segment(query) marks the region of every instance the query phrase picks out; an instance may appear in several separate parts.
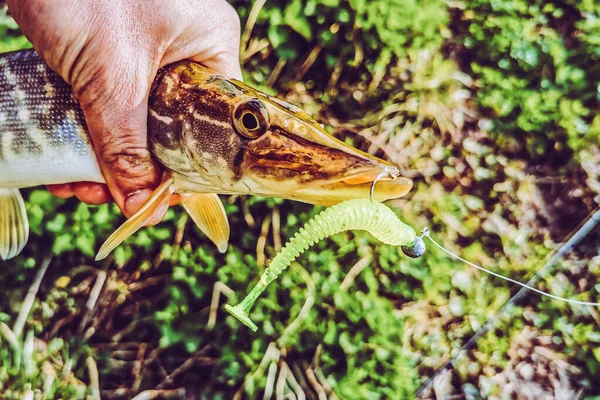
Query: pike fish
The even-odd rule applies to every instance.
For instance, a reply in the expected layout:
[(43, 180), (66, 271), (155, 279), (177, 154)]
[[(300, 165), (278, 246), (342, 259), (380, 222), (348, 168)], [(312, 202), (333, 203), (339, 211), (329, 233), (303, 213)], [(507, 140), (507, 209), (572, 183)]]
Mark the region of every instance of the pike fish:
[[(166, 66), (158, 72), (151, 91), (147, 124), (149, 144), (153, 155), (165, 171), (162, 182), (145, 205), (110, 236), (98, 252), (97, 259), (104, 258), (127, 237), (166, 212), (172, 193), (180, 194), (183, 206), (197, 225), (222, 253), (226, 250), (229, 237), (229, 224), (218, 194), (255, 195), (290, 199), (315, 204), (330, 205), (352, 198), (369, 198), (371, 184), (377, 177), (378, 183), (375, 199), (381, 201), (405, 195), (412, 188), (412, 181), (402, 175), (396, 166), (351, 147), (330, 135), (314, 120), (298, 107), (263, 93), (237, 80), (230, 80), (194, 62), (182, 61)], [(0, 257), (5, 260), (20, 254), (28, 239), (28, 222), (24, 202), (18, 188), (83, 181), (105, 183), (80, 106), (70, 87), (31, 49), (0, 55)]]

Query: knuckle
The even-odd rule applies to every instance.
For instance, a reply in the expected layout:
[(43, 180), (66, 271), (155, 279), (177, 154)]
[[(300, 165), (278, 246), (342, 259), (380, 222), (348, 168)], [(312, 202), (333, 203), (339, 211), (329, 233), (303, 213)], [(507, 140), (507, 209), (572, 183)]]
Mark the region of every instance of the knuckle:
[(145, 95), (144, 81), (140, 77), (146, 71), (137, 64), (129, 61), (123, 55), (111, 52), (110, 57), (119, 59), (118, 66), (110, 65), (96, 61), (82, 60), (81, 64), (73, 69), (72, 82), (74, 93), (81, 105), (83, 111), (98, 115), (103, 113), (107, 110), (113, 112), (121, 108), (129, 106)]
[(90, 68), (86, 70), (83, 66), (82, 69), (74, 71), (72, 78), (74, 93), (79, 101), (84, 112), (92, 112), (103, 109), (110, 101), (108, 100), (112, 97), (112, 85), (108, 85), (103, 72), (100, 68)]
[(149, 150), (145, 147), (140, 145), (132, 136), (122, 136), (120, 137), (114, 137), (104, 145), (101, 151), (101, 156), (104, 162), (109, 168), (114, 177), (119, 178), (125, 178), (138, 180), (152, 174), (153, 166)]

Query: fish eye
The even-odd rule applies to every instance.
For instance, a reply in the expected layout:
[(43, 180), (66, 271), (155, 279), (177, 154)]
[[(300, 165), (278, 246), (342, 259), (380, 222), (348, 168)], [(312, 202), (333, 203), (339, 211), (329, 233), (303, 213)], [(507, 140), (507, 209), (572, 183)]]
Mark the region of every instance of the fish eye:
[(233, 114), (234, 126), (237, 132), (246, 138), (253, 139), (257, 138), (266, 132), (270, 125), (269, 115), (267, 109), (261, 101), (257, 99), (252, 99), (237, 105)]
[(241, 120), (242, 124), (246, 130), (253, 130), (258, 128), (259, 124), (257, 119), (255, 115), (249, 112), (245, 112), (247, 113), (244, 113)]

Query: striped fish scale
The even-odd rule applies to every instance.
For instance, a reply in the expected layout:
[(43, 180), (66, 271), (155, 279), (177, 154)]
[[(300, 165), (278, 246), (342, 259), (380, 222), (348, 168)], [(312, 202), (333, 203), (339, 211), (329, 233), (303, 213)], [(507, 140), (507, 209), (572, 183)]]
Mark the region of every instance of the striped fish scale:
[(21, 187), (78, 181), (104, 182), (99, 168), (81, 109), (70, 88), (55, 72), (51, 70), (33, 50), (3, 54), (0, 58), (0, 144), (0, 187)]

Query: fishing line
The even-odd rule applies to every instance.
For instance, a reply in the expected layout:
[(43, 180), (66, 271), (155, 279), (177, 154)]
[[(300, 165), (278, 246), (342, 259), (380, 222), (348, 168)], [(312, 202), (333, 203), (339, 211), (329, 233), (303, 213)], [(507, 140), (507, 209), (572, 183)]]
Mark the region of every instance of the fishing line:
[(600, 306), (600, 302), (594, 302), (582, 301), (566, 298), (549, 293), (536, 288), (527, 284), (492, 271), (471, 262), (450, 251), (435, 241), (431, 236), (428, 228), (424, 228), (421, 232), (421, 237), (427, 237), (433, 244), (446, 253), (468, 265), (493, 276), (518, 285), (524, 288), (550, 298), (573, 304), (588, 306)]
[[(416, 393), (417, 398), (421, 396), (427, 387), (431, 385), (435, 379), (442, 371), (449, 370), (460, 355), (465, 351), (469, 351), (477, 345), (477, 341), (491, 329), (499, 316), (511, 305), (520, 299), (528, 291), (523, 286), (514, 296), (504, 303), (488, 321), (468, 339), (466, 343), (449, 359), (436, 370), (432, 374), (419, 388)], [(527, 284), (532, 285), (540, 273), (550, 267), (556, 261), (567, 253), (571, 249), (579, 243), (600, 222), (600, 206), (593, 211), (568, 235), (567, 242), (558, 246), (547, 256), (544, 264), (533, 277), (528, 280)]]
[[(521, 286), (521, 289), (510, 299), (462, 346), (460, 350), (433, 373), (427, 381), (423, 383), (417, 391), (417, 396), (421, 396), (424, 390), (432, 383), (439, 373), (452, 367), (457, 358), (463, 351), (467, 351), (471, 348), (475, 346), (479, 338), (483, 336), (493, 325), (496, 319), (507, 307), (515, 302), (523, 296), (528, 290), (553, 299), (571, 304), (586, 306), (600, 306), (600, 303), (575, 300), (554, 295), (535, 288), (532, 285), (541, 272), (545, 270), (588, 235), (591, 230), (600, 222), (600, 206), (592, 212), (573, 231), (568, 237), (567, 242), (559, 246), (547, 256), (546, 261), (536, 274), (525, 283), (519, 281), (494, 272), (471, 262), (450, 251), (435, 241), (431, 236), (428, 228), (423, 228), (419, 238), (427, 238), (437, 247), (452, 257), (467, 264), (472, 267), (499, 278)], [(375, 179), (372, 184), (370, 192), (370, 198), (373, 203), (374, 200), (374, 191), (377, 181), (386, 176), (386, 173), (381, 173)]]
[[(546, 297), (572, 304), (587, 306), (600, 306), (600, 302), (593, 302), (571, 299), (555, 295), (536, 288), (530, 285), (495, 272), (478, 265), (465, 259), (449, 250), (440, 244), (431, 237), (429, 228), (426, 227), (422, 229), (419, 238), (427, 238), (437, 247), (452, 257), (470, 266), (493, 276), (520, 286), (525, 289), (532, 291)], [(599, 221), (595, 221), (597, 214), (600, 220), (600, 208), (596, 213), (573, 237), (580, 237), (578, 241), (588, 233), (591, 227), (586, 230), (586, 225), (593, 223), (592, 228)], [(382, 178), (390, 176), (389, 172), (382, 172), (375, 177), (370, 189), (370, 200), (374, 203), (374, 192), (376, 184)], [(547, 264), (555, 259), (559, 252), (557, 252), (548, 262)]]

